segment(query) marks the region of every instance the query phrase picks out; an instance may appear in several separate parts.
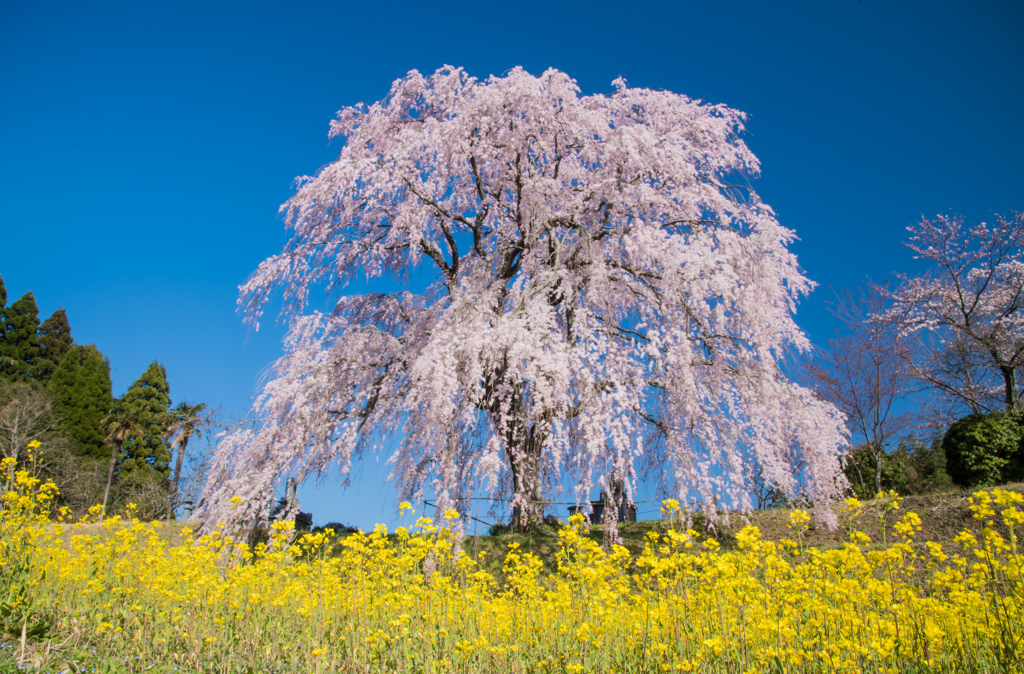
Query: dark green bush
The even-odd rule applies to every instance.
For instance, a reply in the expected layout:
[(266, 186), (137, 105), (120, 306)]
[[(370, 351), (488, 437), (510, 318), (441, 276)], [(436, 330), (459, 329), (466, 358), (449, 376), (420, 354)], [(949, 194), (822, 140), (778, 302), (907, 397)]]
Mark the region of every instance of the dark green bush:
[(995, 412), (987, 415), (973, 414), (956, 421), (946, 432), (942, 444), (946, 459), (946, 470), (954, 483), (965, 488), (994, 485), (1021, 479), (1021, 466), (1022, 418), (1018, 415)]
[(946, 470), (947, 463), (942, 444), (942, 436), (938, 435), (929, 440), (922, 440), (912, 437), (900, 443), (897, 453), (904, 452), (906, 457), (906, 464), (908, 475), (907, 494), (925, 494), (950, 491), (953, 487), (953, 483)]
[(902, 442), (896, 450), (881, 454), (882, 467), (880, 488), (875, 482), (876, 476), (877, 458), (867, 445), (861, 445), (853, 449), (847, 456), (844, 472), (850, 484), (854, 496), (861, 499), (873, 499), (879, 491), (895, 491), (900, 494), (910, 494), (910, 474), (908, 470), (909, 454), (907, 447)]

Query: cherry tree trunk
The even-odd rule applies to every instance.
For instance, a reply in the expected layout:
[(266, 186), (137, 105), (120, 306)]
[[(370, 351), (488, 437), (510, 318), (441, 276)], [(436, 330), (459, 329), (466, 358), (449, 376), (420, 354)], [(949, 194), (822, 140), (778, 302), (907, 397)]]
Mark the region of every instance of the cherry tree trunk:
[(543, 434), (534, 432), (536, 429), (532, 429), (518, 445), (507, 445), (507, 454), (510, 464), (513, 481), (514, 499), (510, 526), (515, 531), (523, 531), (542, 525), (544, 518), (544, 508), (541, 471), (540, 469)]
[(1006, 408), (1007, 413), (1016, 411), (1019, 406), (1019, 402), (1017, 394), (1017, 389), (1015, 372), (1015, 368), (1011, 366), (1003, 366), (1000, 368), (1004, 384)]

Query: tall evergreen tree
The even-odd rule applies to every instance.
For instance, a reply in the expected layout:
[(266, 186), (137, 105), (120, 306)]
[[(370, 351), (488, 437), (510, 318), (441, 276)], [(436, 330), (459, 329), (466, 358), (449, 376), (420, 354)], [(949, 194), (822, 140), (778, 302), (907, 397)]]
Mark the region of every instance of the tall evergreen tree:
[(155, 360), (137, 381), (130, 387), (121, 400), (127, 411), (138, 423), (142, 431), (126, 441), (123, 446), (124, 460), (121, 465), (121, 472), (126, 473), (147, 468), (153, 469), (165, 475), (169, 474), (169, 464), (171, 457), (171, 451), (165, 440), (169, 416), (170, 398), (165, 369)]
[(36, 370), (36, 376), (39, 381), (48, 381), (63, 359), (71, 349), (74, 343), (71, 335), (70, 326), (64, 308), (60, 308), (41, 324), (38, 331), (40, 342), (40, 355), (38, 359)]
[(8, 295), (2, 276), (0, 276), (0, 380), (3, 380), (3, 373), (6, 363), (5, 341), (6, 331), (6, 313), (5, 309)]
[(27, 381), (35, 378), (37, 363), (40, 353), (40, 342), (37, 332), (39, 325), (38, 308), (31, 290), (4, 311), (5, 325), (6, 329), (4, 340), (0, 347), (0, 378), (9, 381)]
[(98, 457), (105, 457), (110, 452), (102, 425), (112, 406), (112, 388), (109, 362), (94, 345), (74, 345), (54, 371), (49, 383), (54, 394), (57, 411), (65, 431), (72, 439), (78, 453)]

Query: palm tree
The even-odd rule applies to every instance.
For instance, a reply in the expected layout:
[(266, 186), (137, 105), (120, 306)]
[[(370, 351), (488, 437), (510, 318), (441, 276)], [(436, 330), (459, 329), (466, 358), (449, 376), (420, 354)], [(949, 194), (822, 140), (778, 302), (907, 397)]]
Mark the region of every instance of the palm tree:
[(172, 448), (177, 448), (177, 458), (171, 486), (168, 513), (168, 520), (172, 519), (185, 454), (188, 443), (193, 436), (201, 437), (203, 432), (202, 426), (207, 420), (206, 416), (202, 414), (206, 407), (205, 403), (193, 404), (183, 401), (176, 406), (169, 414), (169, 422), (167, 432), (167, 437), (173, 437)]
[(114, 405), (104, 420), (102, 425), (106, 435), (105, 441), (111, 445), (112, 454), (108, 474), (103, 503), (102, 515), (105, 516), (105, 514), (117, 459), (120, 455), (124, 444), (133, 437), (144, 432), (143, 426), (127, 407), (119, 400), (115, 400)]

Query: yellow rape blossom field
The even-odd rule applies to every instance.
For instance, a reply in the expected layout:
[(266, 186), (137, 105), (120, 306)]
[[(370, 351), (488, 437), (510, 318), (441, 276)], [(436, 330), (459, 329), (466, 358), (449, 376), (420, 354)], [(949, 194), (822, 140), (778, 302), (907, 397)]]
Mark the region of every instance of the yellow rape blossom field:
[(490, 573), (456, 545), (457, 512), (448, 512), (437, 522), (424, 518), (389, 535), (383, 527), (339, 539), (340, 552), (328, 554), (330, 532), (296, 536), (287, 524), (275, 524), (268, 543), (252, 547), (235, 542), (222, 527), (200, 537), (187, 530), (173, 544), (162, 523), (93, 514), (93, 523), (53, 521), (48, 510), (56, 491), (8, 461), (1, 466), (8, 483), (0, 518), (0, 610), (8, 635), (4, 656), (32, 672), (524, 672), (536, 673), (621, 672), (1016, 672), (1024, 670), (1024, 582), (1016, 532), (1024, 521), (1021, 494), (997, 489), (972, 495), (971, 509), (978, 526), (946, 546), (914, 540), (922, 522), (914, 512), (903, 513), (896, 495), (885, 496), (881, 540), (872, 540), (854, 526), (862, 504), (847, 501), (848, 542), (827, 551), (802, 544), (811, 517), (800, 510), (791, 513), (792, 539), (765, 541), (754, 525), (739, 530), (733, 550), (684, 528), (678, 503), (665, 501), (666, 528), (649, 532), (645, 548), (638, 556), (617, 545), (607, 552), (585, 535), (581, 516), (560, 531), (556, 572), (543, 573), (541, 560), (512, 543), (499, 573)]

